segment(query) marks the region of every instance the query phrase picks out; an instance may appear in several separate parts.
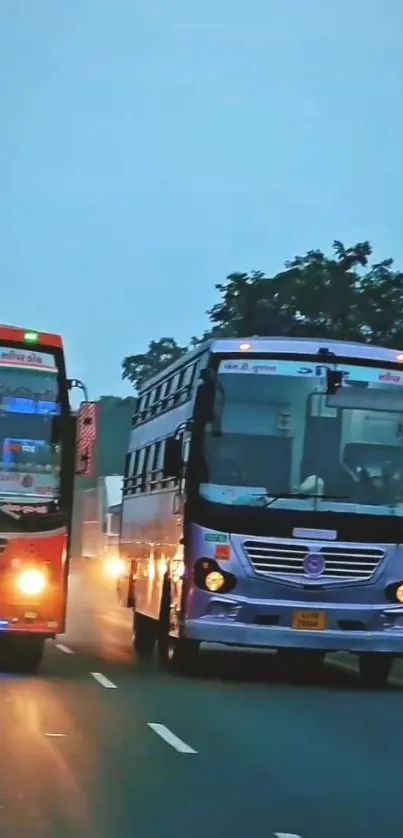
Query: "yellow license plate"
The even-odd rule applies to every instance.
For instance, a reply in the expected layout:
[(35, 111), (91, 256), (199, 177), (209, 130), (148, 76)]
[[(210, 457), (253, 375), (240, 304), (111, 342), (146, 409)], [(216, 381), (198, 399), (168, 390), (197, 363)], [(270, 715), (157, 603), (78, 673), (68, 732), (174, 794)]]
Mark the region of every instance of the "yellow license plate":
[(296, 611), (293, 615), (292, 626), (294, 629), (303, 630), (317, 630), (322, 631), (326, 629), (327, 620), (326, 619), (326, 613), (318, 611)]

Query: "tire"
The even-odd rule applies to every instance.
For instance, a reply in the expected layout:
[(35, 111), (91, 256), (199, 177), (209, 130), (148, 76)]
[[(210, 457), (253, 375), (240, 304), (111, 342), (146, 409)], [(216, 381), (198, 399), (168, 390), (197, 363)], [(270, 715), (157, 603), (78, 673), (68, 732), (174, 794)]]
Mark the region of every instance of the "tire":
[(45, 640), (42, 638), (28, 637), (30, 638), (15, 638), (12, 645), (11, 660), (13, 671), (26, 674), (36, 674), (42, 662), (45, 649)]
[(186, 638), (175, 638), (170, 635), (170, 592), (168, 582), (165, 582), (163, 591), (158, 636), (158, 656), (160, 664), (166, 669), (172, 672), (187, 674), (192, 674), (196, 671), (199, 658), (200, 642)]
[(167, 669), (173, 672), (185, 674), (194, 674), (197, 670), (200, 648), (200, 642), (186, 638), (174, 638), (166, 634), (160, 636), (158, 642), (158, 654), (161, 664)]
[(139, 658), (151, 658), (154, 652), (156, 639), (156, 625), (153, 619), (134, 611), (133, 614), (133, 647)]
[(387, 654), (378, 653), (367, 653), (359, 656), (359, 668), (361, 680), (364, 685), (369, 688), (383, 688), (387, 686), (388, 681), (393, 663), (393, 657)]

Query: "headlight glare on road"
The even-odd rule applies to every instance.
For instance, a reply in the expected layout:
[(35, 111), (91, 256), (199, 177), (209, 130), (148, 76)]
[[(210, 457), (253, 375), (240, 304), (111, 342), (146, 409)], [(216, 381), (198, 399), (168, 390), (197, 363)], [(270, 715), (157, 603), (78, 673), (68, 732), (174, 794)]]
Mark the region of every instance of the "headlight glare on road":
[(208, 573), (205, 579), (205, 584), (207, 588), (210, 592), (216, 592), (223, 588), (225, 581), (224, 575), (218, 571), (213, 571)]
[(46, 577), (43, 571), (36, 569), (30, 569), (24, 571), (18, 576), (17, 583), (19, 589), (24, 595), (33, 596), (41, 594), (46, 586)]

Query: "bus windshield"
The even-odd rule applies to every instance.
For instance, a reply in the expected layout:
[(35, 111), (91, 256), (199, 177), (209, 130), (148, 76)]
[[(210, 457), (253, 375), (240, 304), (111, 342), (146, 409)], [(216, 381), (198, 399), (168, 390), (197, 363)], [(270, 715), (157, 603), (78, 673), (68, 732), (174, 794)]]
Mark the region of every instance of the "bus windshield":
[(403, 515), (403, 370), (351, 364), (331, 367), (343, 371), (343, 386), (333, 395), (326, 395), (326, 368), (308, 359), (288, 360), (270, 360), (221, 360), (218, 372), (219, 421), (207, 426), (204, 435), (199, 492), (204, 500), (229, 506), (257, 506), (299, 510), (322, 510), (371, 515)]
[(60, 485), (60, 444), (53, 437), (53, 416), (60, 414), (59, 386), (56, 362), (53, 354), (20, 350), (2, 346), (0, 350), (0, 500), (32, 500), (51, 501), (58, 497)]

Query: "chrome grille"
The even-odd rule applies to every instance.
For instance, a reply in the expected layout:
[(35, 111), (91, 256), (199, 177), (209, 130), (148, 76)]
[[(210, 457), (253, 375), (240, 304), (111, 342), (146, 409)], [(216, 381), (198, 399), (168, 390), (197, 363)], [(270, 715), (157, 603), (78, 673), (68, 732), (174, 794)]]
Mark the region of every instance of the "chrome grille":
[(315, 577), (317, 581), (331, 579), (366, 580), (371, 577), (384, 557), (385, 553), (382, 549), (369, 546), (358, 547), (352, 546), (309, 546), (305, 544), (277, 542), (266, 542), (255, 540), (248, 540), (244, 542), (245, 552), (254, 569), (258, 574), (276, 576), (301, 576), (313, 579), (305, 573), (304, 562), (310, 553), (320, 554), (326, 565), (319, 577)]

